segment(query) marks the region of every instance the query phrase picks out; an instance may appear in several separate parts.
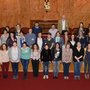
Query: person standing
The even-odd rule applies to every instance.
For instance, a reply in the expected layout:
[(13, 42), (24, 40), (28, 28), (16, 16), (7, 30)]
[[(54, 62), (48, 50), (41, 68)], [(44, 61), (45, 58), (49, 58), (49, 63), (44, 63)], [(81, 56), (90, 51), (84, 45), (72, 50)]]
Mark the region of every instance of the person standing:
[(33, 44), (32, 49), (31, 58), (32, 62), (33, 74), (34, 77), (38, 77), (39, 70), (39, 66), (40, 54), (39, 46), (37, 44)]
[(21, 50), (21, 61), (23, 68), (23, 72), (24, 72), (23, 76), (23, 80), (26, 80), (28, 78), (27, 75), (28, 67), (31, 56), (31, 48), (27, 46), (26, 42), (24, 42), (22, 47)]
[(38, 25), (40, 24), (36, 22), (33, 28), (32, 27), (32, 31), (36, 36), (37, 38), (38, 34), (38, 33), (42, 33), (42, 28)]
[(81, 47), (81, 43), (79, 42), (77, 42), (76, 48), (74, 50), (73, 54), (74, 68), (74, 77), (75, 81), (76, 79), (80, 80), (80, 74), (81, 66), (83, 61), (84, 53), (84, 48)]
[(56, 34), (57, 30), (58, 31), (55, 26), (55, 25), (54, 23), (51, 27), (51, 29), (49, 29), (49, 33), (51, 33), (52, 38), (54, 38)]
[(48, 44), (45, 44), (44, 48), (41, 53), (41, 60), (43, 64), (43, 75), (44, 73), (43, 79), (48, 79), (49, 77), (48, 78), (49, 70), (49, 62), (52, 61), (51, 49), (50, 51)]
[(20, 31), (20, 35), (16, 36), (17, 40), (17, 44), (20, 49), (25, 41), (25, 37), (22, 31)]
[(42, 33), (38, 33), (38, 38), (37, 36), (36, 43), (38, 44), (40, 52), (42, 50), (44, 43), (44, 39), (42, 37)]
[(32, 46), (36, 41), (36, 36), (33, 32), (32, 34), (32, 29), (29, 29), (29, 33), (26, 34), (25, 37), (26, 42), (28, 46), (32, 47)]
[(7, 40), (9, 36), (9, 34), (5, 28), (3, 31), (3, 34), (1, 36), (1, 44), (6, 43)]
[(9, 48), (13, 46), (13, 42), (16, 41), (17, 41), (17, 40), (13, 32), (12, 31), (6, 41), (6, 43)]
[(70, 43), (68, 42), (65, 46), (65, 48), (63, 48), (62, 53), (62, 59), (63, 67), (64, 79), (69, 79), (69, 70), (70, 64), (72, 61), (72, 56), (73, 52), (71, 48), (70, 47)]
[(76, 35), (72, 34), (70, 40), (70, 46), (72, 49), (73, 51), (76, 46), (76, 43), (75, 36)]
[(20, 50), (17, 45), (17, 42), (15, 41), (14, 40), (13, 45), (10, 49), (9, 47), (9, 56), (12, 66), (13, 75), (13, 79), (18, 79), (18, 65), (20, 61)]
[(69, 30), (69, 27), (68, 22), (65, 17), (65, 15), (63, 15), (61, 20), (58, 21), (58, 29), (60, 32), (60, 34), (61, 32), (63, 36), (65, 32)]
[(84, 69), (85, 79), (89, 79), (90, 77), (90, 43), (88, 43), (88, 44), (85, 55), (84, 64)]
[(62, 61), (62, 51), (60, 47), (60, 44), (58, 43), (55, 44), (54, 54), (53, 67), (53, 71), (54, 77), (52, 78), (57, 79), (58, 77), (59, 70), (61, 59)]
[(6, 44), (4, 42), (1, 46), (0, 57), (0, 61), (2, 70), (2, 74), (3, 78), (8, 78), (8, 74), (9, 66), (9, 61), (8, 48)]
[(64, 43), (63, 36), (62, 38), (59, 31), (57, 31), (55, 36), (54, 41), (55, 43), (59, 43), (61, 47), (65, 44)]

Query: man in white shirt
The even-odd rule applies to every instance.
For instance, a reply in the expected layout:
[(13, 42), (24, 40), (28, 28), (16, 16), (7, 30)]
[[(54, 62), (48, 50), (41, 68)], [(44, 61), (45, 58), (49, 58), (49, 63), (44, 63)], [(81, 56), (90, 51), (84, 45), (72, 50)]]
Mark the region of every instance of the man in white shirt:
[(57, 30), (58, 31), (55, 27), (55, 25), (54, 23), (51, 27), (51, 29), (49, 29), (49, 33), (51, 33), (52, 38), (54, 38), (56, 34)]
[(69, 27), (68, 29), (68, 23), (65, 17), (65, 15), (63, 15), (61, 20), (58, 21), (58, 29), (60, 32), (60, 33), (64, 34), (64, 32), (68, 31)]

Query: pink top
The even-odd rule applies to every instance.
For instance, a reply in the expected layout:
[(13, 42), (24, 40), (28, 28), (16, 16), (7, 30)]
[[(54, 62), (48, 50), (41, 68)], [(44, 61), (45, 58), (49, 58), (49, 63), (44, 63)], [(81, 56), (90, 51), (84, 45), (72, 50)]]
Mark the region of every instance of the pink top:
[(2, 51), (1, 49), (0, 54), (0, 61), (1, 63), (8, 62), (9, 62), (9, 58), (8, 51)]
[(72, 49), (67, 50), (65, 47), (62, 51), (62, 62), (68, 63), (72, 62), (72, 53), (73, 55)]

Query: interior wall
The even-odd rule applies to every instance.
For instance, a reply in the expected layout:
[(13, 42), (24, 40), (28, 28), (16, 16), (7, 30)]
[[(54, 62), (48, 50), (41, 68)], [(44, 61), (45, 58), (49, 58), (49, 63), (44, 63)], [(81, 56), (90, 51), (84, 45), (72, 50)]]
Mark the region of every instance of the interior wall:
[(50, 2), (51, 8), (49, 12), (47, 13), (45, 12), (44, 7), (44, 0), (0, 0), (0, 27), (8, 25), (11, 26), (17, 25), (15, 24), (19, 23), (23, 26), (28, 26), (29, 28), (30, 24), (30, 21), (33, 20), (57, 20), (62, 18), (60, 17), (64, 14), (68, 20), (69, 22), (70, 27), (78, 27), (79, 22), (81, 22), (81, 21), (85, 23), (85, 27), (86, 26), (90, 23), (90, 0), (49, 0)]

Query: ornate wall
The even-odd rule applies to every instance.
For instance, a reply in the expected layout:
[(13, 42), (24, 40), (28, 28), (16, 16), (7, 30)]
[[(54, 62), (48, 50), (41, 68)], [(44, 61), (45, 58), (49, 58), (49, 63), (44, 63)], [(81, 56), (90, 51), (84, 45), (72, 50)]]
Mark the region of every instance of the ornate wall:
[(60, 19), (63, 14), (65, 14), (66, 18), (70, 21), (69, 22), (70, 27), (77, 27), (80, 21), (83, 21), (85, 24), (86, 27), (88, 23), (89, 25), (90, 19), (90, 0), (48, 0), (50, 1), (51, 9), (47, 14), (44, 10), (44, 0), (0, 0), (0, 27), (3, 26), (7, 25), (12, 26), (16, 25), (16, 23), (21, 23), (22, 26), (30, 26), (30, 21), (33, 20), (56, 20)]

